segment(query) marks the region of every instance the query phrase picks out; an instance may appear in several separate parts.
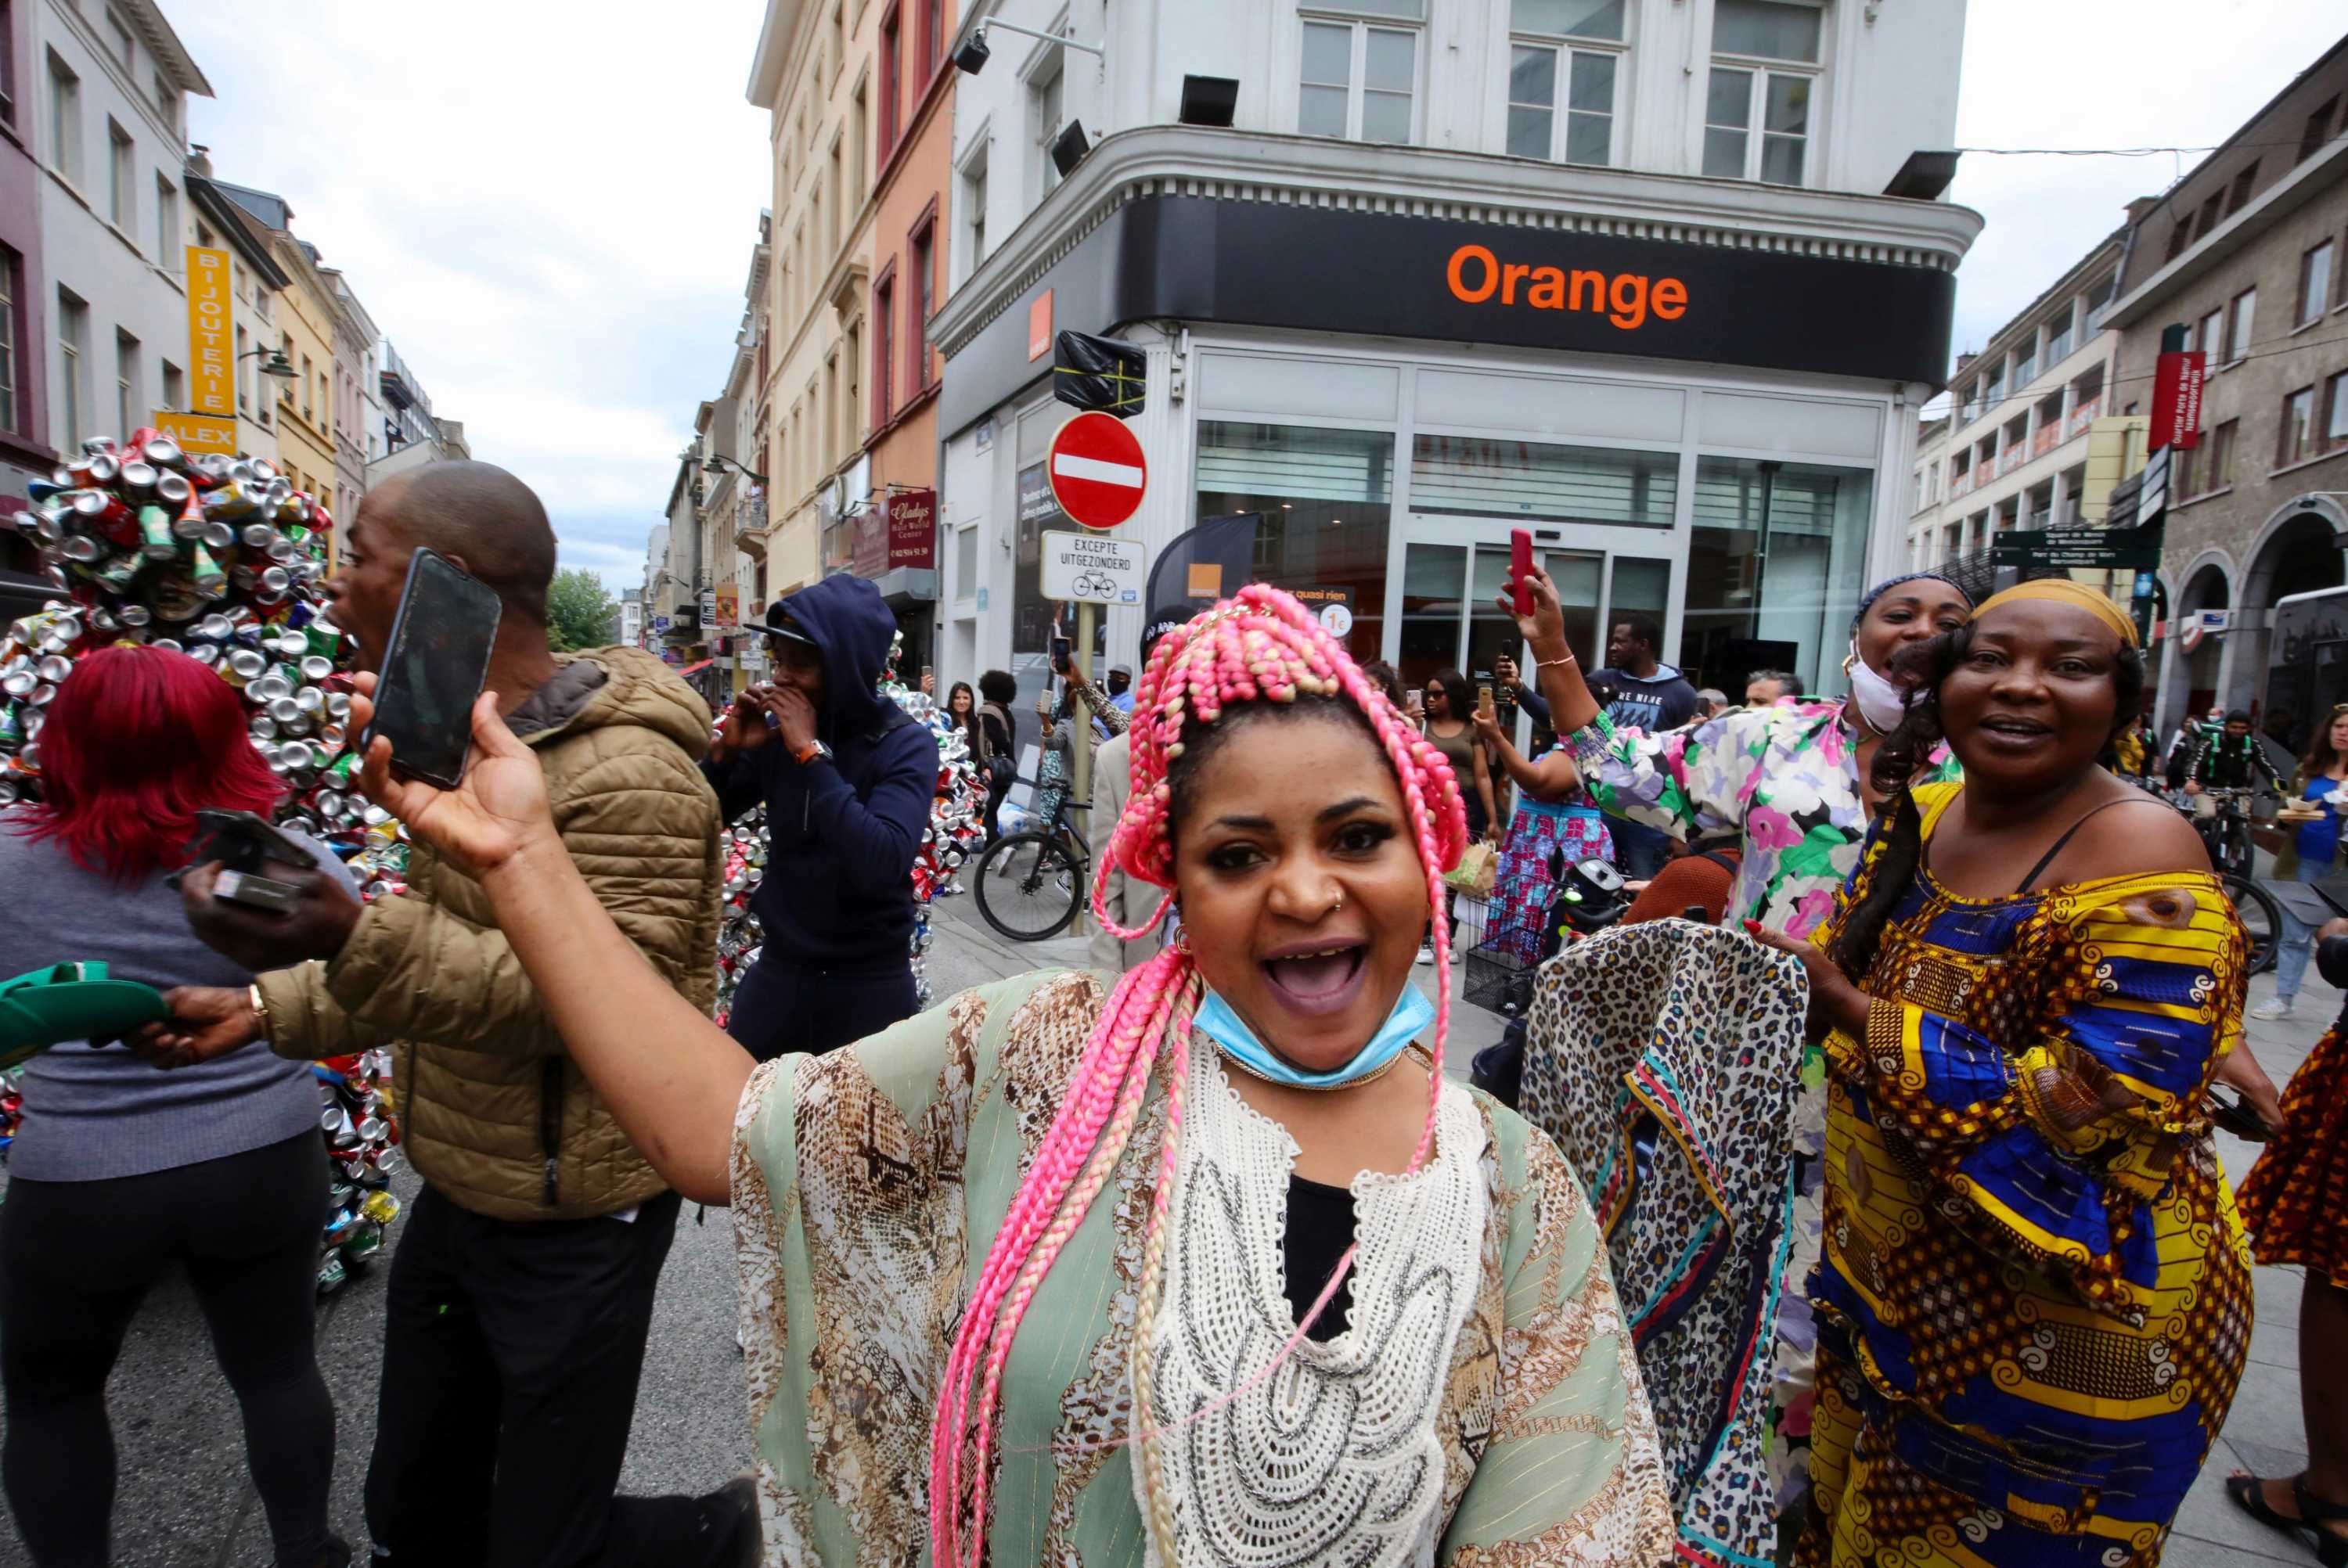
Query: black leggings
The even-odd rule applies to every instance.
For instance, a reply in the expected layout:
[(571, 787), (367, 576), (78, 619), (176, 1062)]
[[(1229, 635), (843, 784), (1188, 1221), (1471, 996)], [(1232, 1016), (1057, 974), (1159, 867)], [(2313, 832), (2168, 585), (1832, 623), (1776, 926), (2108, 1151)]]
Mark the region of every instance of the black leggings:
[(18, 1526), (37, 1568), (107, 1568), (117, 1459), (105, 1404), (105, 1384), (143, 1294), (170, 1260), (182, 1259), (207, 1321), (218, 1360), (242, 1407), (249, 1464), (282, 1564), (314, 1561), (324, 1546), (335, 1444), (335, 1409), (314, 1358), (315, 1274), (329, 1189), (323, 1141), (313, 1132), (232, 1156), (140, 1175), (83, 1182), (11, 1181), (0, 1210), (0, 1387), (6, 1403), (0, 1471)]

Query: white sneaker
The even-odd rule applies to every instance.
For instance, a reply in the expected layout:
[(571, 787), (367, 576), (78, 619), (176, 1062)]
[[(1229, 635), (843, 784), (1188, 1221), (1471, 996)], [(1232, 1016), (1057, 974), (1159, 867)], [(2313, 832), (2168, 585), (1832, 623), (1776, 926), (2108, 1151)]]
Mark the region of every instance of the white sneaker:
[(2250, 1016), (2253, 1019), (2264, 1021), (2273, 1021), (2291, 1016), (2294, 1009), (2293, 999), (2279, 997), (2250, 1010)]
[(1435, 955), (1431, 941), (1423, 940), (1416, 962), (1422, 966), (1431, 966), (1435, 960)]

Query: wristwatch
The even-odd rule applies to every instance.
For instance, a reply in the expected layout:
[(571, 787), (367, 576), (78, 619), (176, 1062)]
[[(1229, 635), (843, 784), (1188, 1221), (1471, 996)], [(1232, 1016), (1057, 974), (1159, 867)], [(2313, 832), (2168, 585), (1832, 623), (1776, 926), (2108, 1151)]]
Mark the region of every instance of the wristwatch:
[(819, 739), (811, 739), (805, 746), (795, 751), (793, 754), (795, 762), (798, 764), (804, 766), (819, 758), (829, 761), (833, 759), (833, 753), (830, 748)]

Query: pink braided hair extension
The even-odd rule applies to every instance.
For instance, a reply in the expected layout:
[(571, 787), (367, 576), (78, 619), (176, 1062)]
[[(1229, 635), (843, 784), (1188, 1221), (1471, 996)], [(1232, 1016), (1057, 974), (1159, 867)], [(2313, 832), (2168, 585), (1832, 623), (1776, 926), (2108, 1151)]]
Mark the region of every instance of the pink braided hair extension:
[[(1143, 1296), (1149, 1296), (1162, 1262), (1164, 1228), (1178, 1161), (1190, 1022), (1201, 993), (1199, 971), (1185, 944), (1175, 944), (1118, 981), (1094, 1028), (1064, 1099), (991, 1245), (942, 1375), (932, 1431), (930, 1501), (932, 1560), (937, 1568), (974, 1568), (983, 1558), (990, 1461), (1002, 1373), (1019, 1325), (1035, 1291), (1128, 1143), (1163, 1045), (1170, 1075), (1167, 1125), (1145, 1250)], [(1400, 782), (1426, 877), (1438, 974), (1447, 973), (1449, 939), (1441, 878), (1467, 846), (1466, 817), (1459, 786), (1447, 763), (1361, 674), (1350, 657), (1292, 598), (1263, 584), (1250, 584), (1235, 598), (1159, 640), (1139, 681), (1131, 723), (1131, 794), (1101, 859), (1092, 903), (1106, 927), (1129, 941), (1158, 924), (1168, 900), (1138, 928), (1118, 927), (1105, 915), (1105, 878), (1112, 865), (1169, 892), (1174, 885), (1168, 767), (1180, 755), (1186, 722), (1210, 723), (1232, 704), (1342, 695), (1366, 715)], [(1450, 1012), (1447, 993), (1438, 999), (1428, 1112), (1408, 1169), (1415, 1173), (1431, 1153)], [(1159, 1470), (1149, 1434), (1138, 1431), (1146, 1474)], [(1321, 1300), (1325, 1303), (1353, 1259), (1350, 1248)], [(1146, 1340), (1151, 1304), (1145, 1298), (1135, 1348)]]

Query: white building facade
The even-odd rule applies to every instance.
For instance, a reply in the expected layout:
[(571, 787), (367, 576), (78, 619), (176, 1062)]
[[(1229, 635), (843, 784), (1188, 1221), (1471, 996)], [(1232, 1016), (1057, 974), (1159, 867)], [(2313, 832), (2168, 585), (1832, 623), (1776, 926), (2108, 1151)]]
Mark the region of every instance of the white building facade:
[[(1963, 8), (1735, 0), (1500, 0), (1048, 7), (1010, 0), (964, 19), (962, 39), (992, 17), (1102, 45), (1106, 58), (996, 30), (990, 64), (958, 90), (953, 289), (930, 328), (948, 359), (942, 398), (941, 666), (954, 678), (998, 665), (1038, 682), (1055, 608), (1039, 591), (1040, 535), (1072, 527), (1053, 500), (1045, 448), (1069, 410), (1051, 398), (1054, 333), (1109, 333), (1147, 351), (1147, 408), (1131, 421), (1150, 470), (1146, 500), (1122, 532), (1160, 553), (1188, 533), (1171, 598), (1264, 579), (1332, 605), (1356, 657), (1388, 659), (1410, 683), (1453, 666), (1481, 676), (1516, 635), (1495, 607), (1513, 528), (1529, 528), (1564, 594), (1577, 652), (1599, 661), (1607, 626), (1632, 610), (1654, 614), (1676, 659), (1704, 682), (1739, 690), (1746, 668), (1795, 667), (1813, 691), (1838, 691), (1844, 623), (1871, 577), (1904, 559), (1915, 413), (1942, 382), (1956, 268), (1980, 220), (1936, 198), (1947, 177), (1910, 153), (1951, 146)], [(1232, 128), (1179, 123), (1185, 94), (1237, 68)], [(1112, 610), (1102, 651), (1129, 660), (1147, 604)], [(1064, 174), (1048, 149), (1075, 119), (1090, 149)]]
[(211, 87), (152, 0), (115, 0), (104, 5), (35, 0), (36, 81), (21, 85), (39, 105), (33, 138), (43, 170), (39, 201), (51, 370), (48, 390), (53, 445), (71, 454), (93, 436), (122, 436), (149, 423), (156, 409), (186, 409), (190, 348), (184, 253), (191, 233), (186, 193), (185, 99), (190, 93), (211, 97)]
[(1917, 568), (1941, 566), (1986, 549), (1995, 533), (2085, 526), (2100, 521), (2114, 474), (2092, 484), (2088, 452), (2097, 421), (2119, 415), (2112, 397), (2119, 336), (2104, 326), (2121, 258), (2123, 235), (2116, 232), (2072, 267), (2024, 311), (1997, 332), (1982, 353), (1960, 361), (1946, 416), (1926, 426), (1920, 436), (1911, 480), (1907, 561)]

